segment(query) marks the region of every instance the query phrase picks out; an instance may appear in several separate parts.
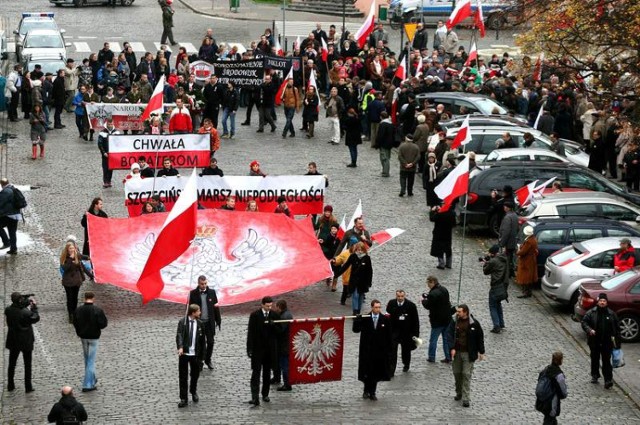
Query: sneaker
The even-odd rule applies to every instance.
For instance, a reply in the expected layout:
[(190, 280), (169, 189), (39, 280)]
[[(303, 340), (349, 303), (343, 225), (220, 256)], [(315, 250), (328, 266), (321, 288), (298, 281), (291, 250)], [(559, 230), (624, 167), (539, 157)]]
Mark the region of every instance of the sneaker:
[(435, 359), (428, 358), (427, 361), (427, 362), (431, 363), (435, 363)]
[(228, 139), (229, 137), (229, 135), (228, 134), (224, 134), (220, 137), (223, 139)]
[(489, 332), (497, 334), (501, 333), (501, 328), (499, 327), (495, 327)]

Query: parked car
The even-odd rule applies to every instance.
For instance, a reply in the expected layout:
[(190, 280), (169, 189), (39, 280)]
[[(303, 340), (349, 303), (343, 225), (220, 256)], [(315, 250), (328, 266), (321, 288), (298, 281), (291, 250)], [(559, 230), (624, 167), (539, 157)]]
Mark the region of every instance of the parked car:
[(526, 220), (521, 227), (518, 239), (521, 243), (526, 237), (521, 233), (525, 226), (531, 226), (538, 243), (538, 253), (537, 260), (539, 277), (543, 278), (546, 260), (551, 254), (573, 243), (609, 236), (618, 238), (629, 237), (640, 237), (640, 230), (623, 223), (610, 219), (594, 217), (579, 217), (546, 217)]
[(494, 163), (500, 161), (536, 161), (559, 162), (570, 162), (567, 158), (547, 149), (529, 148), (513, 148), (509, 149), (495, 149), (490, 153), (481, 161), (476, 163), (480, 168), (484, 168), (488, 167)]
[[(541, 284), (542, 293), (549, 298), (562, 304), (573, 306), (578, 300), (580, 284), (584, 281), (589, 280), (601, 281), (614, 275), (613, 258), (620, 245), (620, 237), (605, 237), (574, 243), (550, 255), (545, 264), (545, 269)], [(632, 245), (640, 247), (640, 237), (630, 237)]]
[(491, 191), (495, 189), (500, 191), (504, 185), (509, 184), (516, 190), (535, 180), (543, 182), (555, 176), (566, 188), (583, 189), (614, 194), (640, 206), (640, 195), (630, 192), (626, 189), (605, 178), (600, 174), (586, 168), (570, 163), (566, 163), (535, 161), (500, 161), (470, 179), (468, 201), (466, 207), (461, 206), (465, 203), (460, 203), (459, 212), (467, 215), (466, 220), (467, 224), (471, 226), (489, 227), (496, 236), (499, 227), (498, 218), (491, 214)]
[(546, 195), (539, 199), (534, 198), (526, 208), (520, 210), (520, 215), (527, 218), (557, 216), (563, 217), (572, 216), (595, 217), (603, 217), (616, 220), (635, 227), (640, 226), (640, 207), (629, 202), (613, 194), (601, 192), (579, 192), (567, 193), (561, 192)]
[(34, 29), (48, 29), (56, 31), (63, 35), (65, 30), (59, 28), (55, 20), (55, 14), (51, 12), (23, 12), (17, 29), (13, 31), (14, 35), (16, 56), (21, 60), (21, 51), (24, 39), (28, 32)]
[(58, 70), (66, 68), (66, 58), (61, 55), (41, 55), (37, 56), (33, 55), (29, 55), (25, 57), (24, 56), (23, 69), (27, 71), (33, 71), (36, 65), (41, 65), (41, 71), (45, 74), (49, 72), (55, 76)]
[(585, 281), (579, 287), (580, 294), (574, 308), (574, 320), (581, 320), (589, 309), (597, 305), (597, 298), (600, 293), (607, 294), (609, 308), (613, 310), (619, 318), (621, 338), (624, 342), (634, 342), (640, 340), (640, 268), (637, 267), (611, 277), (601, 282), (591, 280)]
[[(485, 126), (500, 126), (523, 127), (528, 127), (528, 121), (520, 117), (505, 115), (494, 114), (486, 115), (476, 113), (469, 115), (469, 123), (470, 127)], [(461, 127), (467, 115), (455, 115), (452, 119), (439, 121), (440, 126), (445, 130), (457, 128)]]
[(470, 114), (493, 115), (497, 114), (506, 116), (508, 112), (505, 106), (493, 99), (485, 95), (462, 92), (433, 92), (431, 93), (420, 93), (416, 95), (416, 100), (421, 106), (426, 99), (430, 105), (443, 104), (447, 112), (453, 116)]
[(72, 44), (66, 43), (59, 31), (50, 29), (33, 29), (26, 34), (21, 51), (20, 59), (33, 56), (39, 56), (46, 55), (67, 57), (66, 48)]
[[(49, 2), (57, 6), (68, 5), (72, 5), (76, 7), (80, 7), (90, 5), (104, 5), (108, 4), (108, 0), (49, 0)], [(123, 6), (131, 6), (135, 0), (119, 0), (118, 3)]]

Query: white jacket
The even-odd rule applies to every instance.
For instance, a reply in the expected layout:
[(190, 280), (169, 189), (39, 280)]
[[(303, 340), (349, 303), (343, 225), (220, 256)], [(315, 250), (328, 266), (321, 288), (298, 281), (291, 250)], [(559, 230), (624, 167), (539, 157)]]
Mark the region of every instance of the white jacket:
[(5, 98), (9, 99), (11, 98), (13, 93), (17, 93), (18, 91), (16, 85), (18, 78), (21, 78), (17, 71), (12, 71), (7, 78), (6, 82), (5, 91)]

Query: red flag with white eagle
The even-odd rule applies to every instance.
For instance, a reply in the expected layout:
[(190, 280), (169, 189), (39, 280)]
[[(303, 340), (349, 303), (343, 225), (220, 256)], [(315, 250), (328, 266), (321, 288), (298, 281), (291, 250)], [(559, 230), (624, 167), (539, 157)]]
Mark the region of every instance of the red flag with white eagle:
[(461, 126), (458, 131), (451, 145), (451, 149), (456, 149), (459, 147), (468, 143), (472, 140), (469, 121), (469, 115), (467, 115)]
[(478, 55), (477, 50), (476, 43), (474, 42), (471, 47), (469, 52), (468, 57), (464, 65), (465, 67), (472, 66), (472, 63), (474, 60), (477, 61)]
[(371, 234), (371, 240), (377, 244), (377, 246), (381, 246), (385, 244), (394, 238), (400, 235), (406, 231), (399, 228), (390, 228)]
[(372, 33), (375, 27), (375, 10), (376, 2), (372, 0), (370, 10), (362, 26), (356, 31), (355, 38), (357, 40), (359, 48), (362, 49), (367, 42), (370, 34)]
[(295, 320), (289, 324), (289, 384), (305, 384), (330, 381), (339, 381), (342, 377), (342, 370), (344, 346), (344, 317), (324, 319), (309, 319)]
[(321, 55), (323, 62), (325, 62), (326, 64), (328, 57), (328, 46), (325, 40), (321, 36)]
[(456, 26), (459, 23), (463, 21), (472, 15), (471, 0), (461, 0), (455, 4), (457, 5), (447, 20), (445, 24), (448, 30), (450, 30)]
[(174, 207), (168, 215), (146, 261), (136, 285), (142, 296), (144, 304), (158, 297), (164, 288), (164, 283), (161, 273), (162, 269), (180, 257), (189, 247), (196, 234), (197, 212), (197, 203), (198, 199), (196, 177), (197, 179), (196, 169), (194, 169), (185, 187), (180, 194)]
[(434, 190), (435, 194), (443, 201), (441, 212), (449, 210), (455, 200), (468, 192), (469, 182), (469, 159), (468, 156), (456, 166)]
[(164, 86), (165, 82), (165, 77), (163, 73), (158, 81), (151, 97), (141, 116), (141, 121), (145, 121), (149, 118), (151, 114), (156, 114), (159, 116), (164, 112), (163, 97)]
[(522, 207), (526, 206), (532, 198), (534, 194), (535, 189), (538, 182), (538, 180), (536, 180), (514, 191), (514, 194), (519, 205)]
[(486, 32), (483, 13), (481, 0), (476, 0), (476, 11), (474, 15), (474, 22), (475, 26), (478, 30), (481, 38), (484, 38)]
[(277, 92), (275, 98), (275, 104), (279, 106), (282, 103), (285, 90), (285, 89), (289, 80), (293, 80), (293, 65), (289, 70), (289, 71), (287, 75), (284, 79)]

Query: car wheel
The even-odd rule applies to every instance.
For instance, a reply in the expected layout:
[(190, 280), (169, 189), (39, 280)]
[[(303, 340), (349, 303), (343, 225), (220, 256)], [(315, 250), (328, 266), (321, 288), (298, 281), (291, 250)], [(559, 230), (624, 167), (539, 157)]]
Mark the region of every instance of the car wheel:
[(621, 338), (623, 342), (634, 342), (640, 339), (640, 321), (637, 316), (627, 314), (620, 316), (620, 326)]
[(124, 6), (131, 6), (134, 1), (135, 0), (121, 0), (121, 5)]
[(574, 312), (574, 308), (578, 301), (579, 297), (579, 290), (576, 290), (572, 295), (569, 302), (568, 308), (570, 313), (573, 314)]
[(499, 235), (499, 229), (500, 227), (497, 214), (494, 214), (489, 218), (488, 225), (490, 232), (493, 237), (498, 237)]

